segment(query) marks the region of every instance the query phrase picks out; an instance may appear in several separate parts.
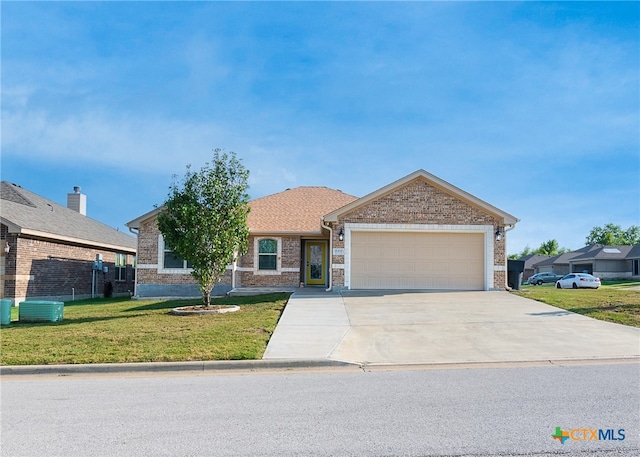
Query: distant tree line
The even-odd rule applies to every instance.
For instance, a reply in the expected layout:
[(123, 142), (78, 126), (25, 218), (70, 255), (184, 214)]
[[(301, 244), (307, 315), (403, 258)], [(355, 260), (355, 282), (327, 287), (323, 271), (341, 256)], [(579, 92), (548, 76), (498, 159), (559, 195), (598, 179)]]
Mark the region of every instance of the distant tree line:
[[(620, 226), (612, 223), (608, 223), (602, 227), (598, 226), (593, 227), (586, 239), (585, 246), (596, 244), (614, 246), (635, 245), (640, 244), (640, 227), (633, 225), (625, 230)], [(522, 252), (509, 255), (509, 259), (518, 259), (525, 256), (534, 254), (552, 256), (558, 255), (572, 251), (564, 247), (560, 248), (557, 240), (552, 239), (542, 243), (537, 249), (532, 249), (527, 245)]]

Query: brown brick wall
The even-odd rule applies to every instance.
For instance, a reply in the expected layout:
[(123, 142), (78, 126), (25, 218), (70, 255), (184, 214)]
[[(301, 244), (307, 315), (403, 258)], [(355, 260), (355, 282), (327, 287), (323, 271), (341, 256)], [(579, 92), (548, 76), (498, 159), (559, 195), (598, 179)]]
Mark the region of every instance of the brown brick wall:
[(300, 272), (283, 272), (278, 275), (255, 275), (251, 272), (240, 271), (236, 273), (237, 275), (237, 287), (297, 287), (300, 283)]
[(92, 290), (92, 266), (97, 254), (103, 255), (103, 266), (108, 267), (108, 273), (97, 272), (95, 276), (96, 282), (95, 290), (96, 296), (102, 296), (105, 282), (112, 282), (114, 295), (127, 295), (134, 290), (132, 264), (133, 256), (128, 253), (127, 262), (127, 281), (115, 281), (115, 252), (94, 248), (64, 244), (47, 240), (19, 237), (2, 232), (11, 246), (9, 254), (5, 258), (4, 296), (18, 301), (26, 299), (47, 299), (70, 300), (74, 293), (76, 299), (91, 297)]
[[(284, 271), (279, 274), (254, 274), (253, 271), (237, 271), (237, 287), (265, 287), (288, 286), (299, 286), (301, 279), (301, 275), (299, 271), (293, 272)], [(282, 248), (281, 257), (281, 268), (300, 268), (301, 264), (301, 245), (302, 241), (300, 237), (291, 236), (277, 237), (260, 236), (256, 238), (265, 238), (280, 239)], [(256, 237), (250, 235), (247, 253), (239, 259), (238, 266), (248, 268), (254, 268), (255, 243)]]
[(137, 260), (137, 264), (157, 264), (158, 258), (158, 237), (160, 233), (157, 225), (157, 221), (155, 218), (150, 221), (145, 222), (141, 227), (138, 234), (137, 243), (137, 251), (138, 255)]

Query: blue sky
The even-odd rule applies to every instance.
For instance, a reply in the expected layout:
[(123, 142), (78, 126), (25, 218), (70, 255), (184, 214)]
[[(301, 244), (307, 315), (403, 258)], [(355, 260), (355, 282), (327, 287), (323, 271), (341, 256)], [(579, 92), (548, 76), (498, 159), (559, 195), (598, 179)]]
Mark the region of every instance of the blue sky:
[(363, 2), (1, 2), (1, 7), (2, 178), (62, 204), (76, 184), (88, 197), (88, 216), (126, 231), (124, 224), (163, 203), (174, 175), (182, 176), (188, 163), (199, 169), (218, 147), (237, 153), (251, 173), (250, 194), (254, 198), (302, 185), (325, 185), (360, 197), (421, 168), (521, 219), (508, 236), (509, 254), (554, 238), (565, 248), (579, 249), (592, 227), (610, 222), (626, 227), (640, 224), (639, 2), (406, 2), (395, 3)]

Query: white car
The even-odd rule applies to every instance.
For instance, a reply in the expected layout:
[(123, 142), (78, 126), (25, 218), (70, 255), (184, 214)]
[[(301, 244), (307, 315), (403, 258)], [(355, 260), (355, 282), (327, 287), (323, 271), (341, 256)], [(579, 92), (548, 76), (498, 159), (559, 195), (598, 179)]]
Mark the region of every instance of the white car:
[(589, 288), (598, 289), (601, 284), (600, 279), (589, 274), (583, 273), (572, 273), (565, 276), (561, 279), (556, 282), (556, 288), (560, 289), (565, 288), (571, 288), (575, 289), (582, 288)]

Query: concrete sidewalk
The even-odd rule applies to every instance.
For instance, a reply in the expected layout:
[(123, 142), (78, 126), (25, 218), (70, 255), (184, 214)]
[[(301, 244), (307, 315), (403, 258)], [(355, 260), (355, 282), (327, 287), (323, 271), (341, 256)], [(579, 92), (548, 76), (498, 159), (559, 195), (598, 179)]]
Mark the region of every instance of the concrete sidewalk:
[(505, 292), (406, 292), (398, 291), (322, 293), (300, 289), (290, 299), (264, 355), (264, 359), (323, 359), (362, 364), (412, 364), (514, 362), (632, 358), (640, 358), (640, 329), (596, 320)]
[(328, 359), (335, 348), (342, 340), (351, 327), (342, 295), (337, 292), (326, 292), (322, 290), (310, 288), (301, 288), (291, 296), (266, 349), (263, 359), (303, 359), (307, 360)]

